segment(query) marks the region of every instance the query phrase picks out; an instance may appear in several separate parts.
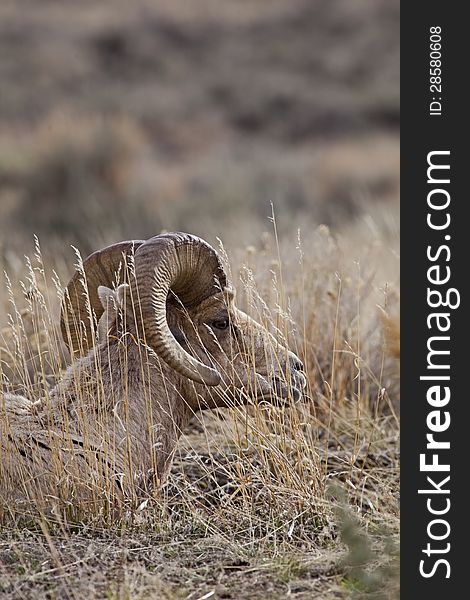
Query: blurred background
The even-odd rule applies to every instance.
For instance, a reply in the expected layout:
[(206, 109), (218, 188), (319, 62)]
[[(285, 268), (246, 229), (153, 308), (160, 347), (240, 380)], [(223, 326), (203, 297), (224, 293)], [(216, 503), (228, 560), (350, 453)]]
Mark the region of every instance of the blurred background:
[(260, 246), (271, 228), (272, 203), (281, 240), (296, 244), (298, 227), (304, 236), (323, 223), (337, 235), (360, 226), (354, 238), (366, 239), (380, 232), (381, 239), (397, 240), (399, 156), (398, 147), (399, 105), (399, 4), (388, 0), (238, 0), (171, 0), (133, 0), (62, 2), (54, 0), (1, 0), (0, 11), (0, 266), (12, 268), (17, 252), (21, 258), (34, 248), (33, 234), (38, 234), (44, 252), (76, 245), (84, 255), (107, 243), (127, 238), (146, 238), (163, 230), (187, 230), (214, 242), (219, 235), (229, 249), (249, 245)]

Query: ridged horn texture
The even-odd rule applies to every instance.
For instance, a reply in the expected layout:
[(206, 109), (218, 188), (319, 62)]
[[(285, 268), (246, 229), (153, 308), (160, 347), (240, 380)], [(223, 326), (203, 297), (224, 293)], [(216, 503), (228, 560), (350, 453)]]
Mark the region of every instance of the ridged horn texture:
[(205, 365), (187, 353), (178, 343), (169, 329), (166, 317), (166, 302), (170, 290), (175, 294), (182, 305), (187, 308), (195, 307), (204, 300), (225, 288), (227, 284), (227, 277), (219, 255), (208, 243), (196, 236), (184, 233), (170, 233), (153, 237), (140, 246), (135, 254), (136, 279), (132, 284), (132, 294), (137, 293), (143, 328), (147, 343), (156, 353), (163, 360), (176, 371), (191, 380), (211, 386), (219, 384), (221, 379), (219, 373), (214, 369)]
[[(67, 286), (62, 306), (61, 323), (62, 335), (73, 357), (84, 356), (94, 344), (94, 323), (90, 316), (90, 306), (98, 322), (104, 310), (98, 296), (98, 286), (103, 285), (111, 288), (121, 283), (130, 283), (132, 300), (138, 307), (135, 311), (139, 332), (144, 334), (146, 342), (162, 360), (180, 374), (197, 382), (212, 386), (220, 383), (220, 374), (214, 369), (205, 365), (187, 353), (178, 343), (169, 329), (166, 317), (167, 298), (170, 290), (185, 308), (192, 308), (227, 286), (227, 277), (219, 255), (208, 243), (194, 235), (183, 233), (168, 233), (151, 238), (146, 241), (128, 241), (115, 244), (92, 254), (83, 262), (87, 291), (85, 292), (82, 273), (77, 271)], [(123, 257), (134, 253), (135, 276), (130, 277)]]
[(98, 295), (98, 289), (100, 285), (113, 288), (122, 283), (129, 283), (128, 262), (124, 257), (133, 255), (136, 249), (143, 244), (144, 240), (122, 241), (91, 254), (83, 263), (83, 271), (76, 271), (66, 288), (61, 309), (61, 330), (62, 336), (73, 358), (86, 355), (93, 346), (95, 341), (95, 317), (97, 323), (105, 310), (104, 309)]

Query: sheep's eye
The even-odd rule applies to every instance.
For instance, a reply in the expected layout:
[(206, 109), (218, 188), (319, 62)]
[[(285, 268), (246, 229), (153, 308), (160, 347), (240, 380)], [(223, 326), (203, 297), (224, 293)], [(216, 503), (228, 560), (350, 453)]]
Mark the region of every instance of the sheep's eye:
[(219, 320), (212, 322), (212, 326), (217, 329), (222, 330), (226, 330), (229, 326), (229, 320), (227, 319), (223, 319)]

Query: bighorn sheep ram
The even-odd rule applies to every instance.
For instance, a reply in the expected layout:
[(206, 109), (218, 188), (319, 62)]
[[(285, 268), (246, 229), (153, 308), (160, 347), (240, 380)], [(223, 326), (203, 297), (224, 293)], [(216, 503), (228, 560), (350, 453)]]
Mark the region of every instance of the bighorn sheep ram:
[(8, 396), (0, 400), (0, 492), (10, 489), (10, 496), (34, 497), (36, 488), (41, 488), (43, 497), (76, 497), (77, 493), (95, 496), (107, 488), (114, 497), (136, 497), (157, 488), (167, 476), (178, 440), (192, 413), (197, 410), (245, 403), (249, 400), (299, 399), (306, 382), (299, 358), (280, 344), (266, 329), (235, 307), (233, 290), (220, 256), (208, 243), (193, 235), (182, 233), (168, 233), (143, 241), (121, 242), (94, 253), (85, 260), (81, 272), (77, 271), (66, 288), (61, 315), (61, 330), (73, 360), (61, 381), (41, 401), (32, 403), (22, 397)]

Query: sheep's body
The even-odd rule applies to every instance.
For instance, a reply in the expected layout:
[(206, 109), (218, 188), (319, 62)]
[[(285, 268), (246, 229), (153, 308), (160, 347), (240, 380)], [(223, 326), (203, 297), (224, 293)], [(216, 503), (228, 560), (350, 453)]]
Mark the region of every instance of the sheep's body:
[(55, 496), (58, 489), (73, 490), (83, 496), (95, 493), (94, 484), (101, 486), (104, 480), (112, 495), (130, 497), (155, 490), (167, 476), (178, 439), (193, 412), (183, 397), (188, 396), (183, 379), (142, 346), (138, 346), (129, 336), (119, 342), (101, 344), (69, 367), (60, 383), (41, 401), (33, 402), (24, 397), (7, 394), (4, 398), (6, 428), (0, 437), (0, 455), (12, 458), (7, 469), (10, 481), (17, 487), (17, 482), (27, 480), (30, 493), (37, 486), (41, 486), (43, 491)]
[(23, 414), (28, 415), (32, 413), (35, 408), (39, 405), (41, 401), (33, 401), (21, 395), (6, 393), (0, 397), (0, 410), (3, 404), (5, 411), (7, 415), (19, 414)]
[[(234, 296), (214, 250), (197, 238), (183, 234), (155, 237), (140, 246), (141, 270), (146, 267), (150, 280), (140, 274), (141, 289), (124, 284), (115, 291), (101, 285), (91, 289), (93, 310), (99, 318), (96, 343), (86, 355), (73, 361), (62, 379), (51, 392), (38, 402), (30, 402), (25, 397), (8, 395), (0, 405), (0, 445), (0, 492), (3, 497), (32, 499), (38, 504), (38, 498), (102, 498), (135, 498), (157, 489), (168, 474), (178, 440), (192, 413), (200, 409), (244, 403), (249, 398), (260, 399), (300, 397), (305, 381), (299, 359), (282, 346), (261, 326), (235, 307)], [(102, 275), (106, 261), (114, 260), (108, 268), (112, 274), (124, 245), (120, 244), (88, 258), (90, 267)], [(82, 322), (86, 320), (82, 307), (83, 287), (79, 284), (75, 308)], [(164, 291), (156, 300), (150, 292), (153, 280), (160, 278)], [(70, 337), (75, 354), (82, 348), (82, 339), (75, 333)], [(172, 280), (185, 304), (169, 293)], [(160, 272), (153, 265), (156, 258), (161, 261)], [(214, 271), (223, 285), (214, 285)], [(70, 333), (71, 319), (62, 333)]]

